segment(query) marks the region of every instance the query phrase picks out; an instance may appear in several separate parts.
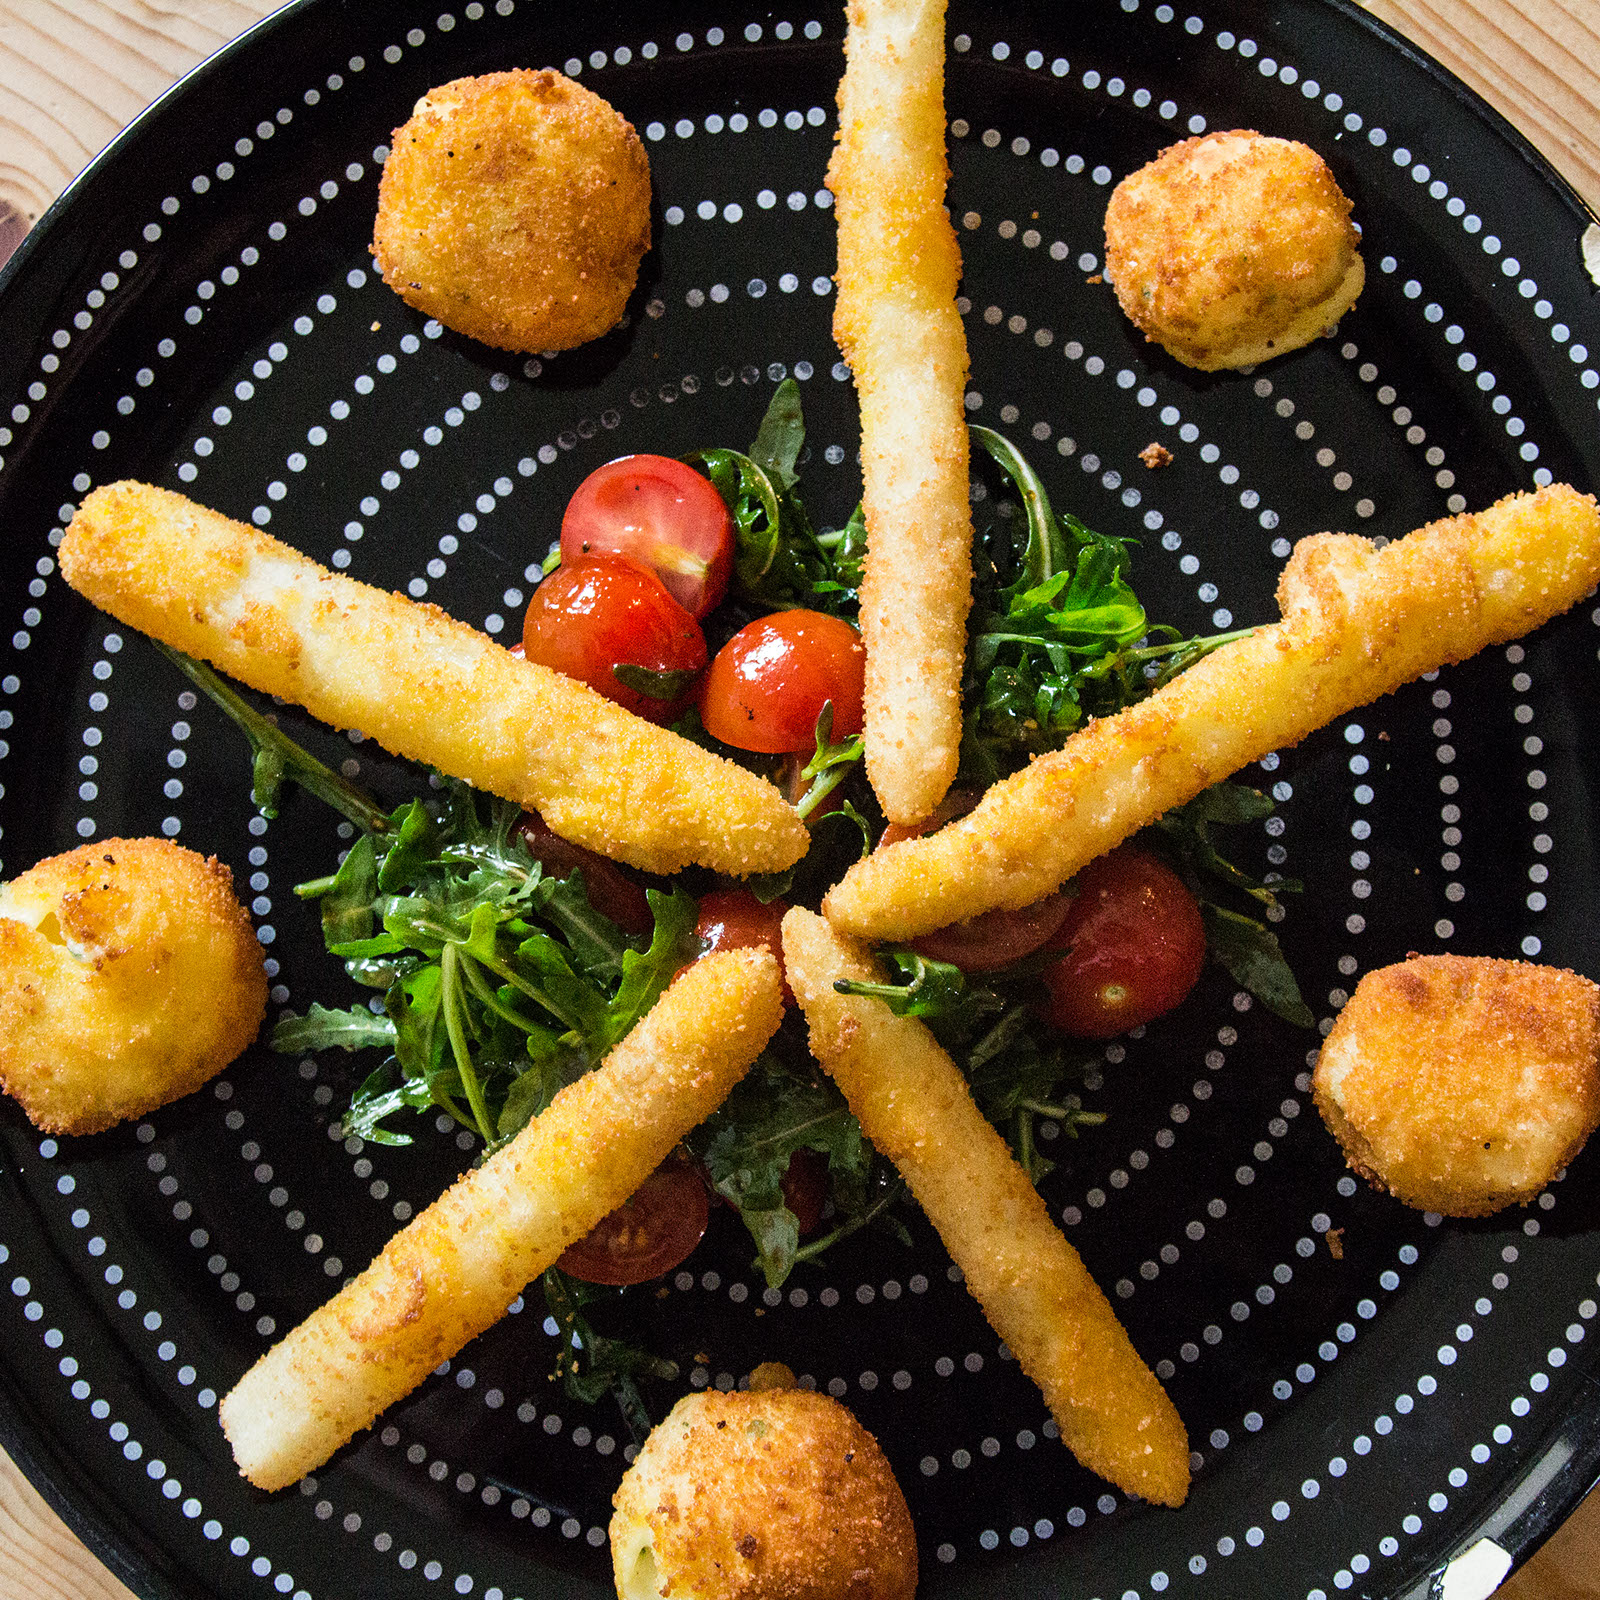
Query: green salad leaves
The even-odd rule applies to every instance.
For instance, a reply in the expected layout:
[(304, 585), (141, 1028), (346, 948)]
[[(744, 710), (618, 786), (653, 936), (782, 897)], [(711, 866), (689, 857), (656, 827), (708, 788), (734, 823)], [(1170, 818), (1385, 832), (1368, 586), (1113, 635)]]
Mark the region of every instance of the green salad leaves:
[(273, 1031), (273, 1047), (290, 1052), (384, 1044), (393, 1054), (359, 1087), (344, 1120), (345, 1132), (386, 1144), (410, 1143), (409, 1136), (384, 1125), (395, 1111), (437, 1106), (496, 1149), (548, 1105), (557, 1091), (596, 1064), (652, 1006), (675, 972), (696, 954), (694, 901), (682, 891), (647, 891), (656, 926), (648, 947), (641, 950), (591, 907), (579, 872), (564, 879), (548, 878), (515, 828), (520, 810), (451, 781), (437, 816), (416, 799), (394, 812), (383, 834), (363, 833), (332, 877), (300, 885), (296, 893), (319, 904), (326, 946), (356, 982), (383, 991), (382, 1016), (360, 1008), (338, 1013), (317, 1006), (305, 1017), (284, 1018)]
[[(354, 840), (331, 873), (296, 888), (318, 913), (325, 945), (369, 1001), (282, 1016), (271, 1035), (277, 1051), (382, 1052), (353, 1090), (342, 1131), (384, 1145), (408, 1145), (407, 1112), (443, 1112), (491, 1153), (546, 1108), (559, 1090), (593, 1068), (652, 1006), (677, 971), (699, 954), (696, 899), (681, 885), (647, 888), (651, 933), (627, 936), (591, 903), (582, 873), (546, 874), (516, 807), (436, 776), (429, 792), (388, 810), (301, 747), (205, 665), (165, 652), (247, 734), (253, 753), (253, 794), (264, 815), (276, 815), (286, 783), (299, 784), (354, 824)], [(1005, 481), (979, 521), (966, 673), (960, 784), (981, 789), (1058, 746), (1087, 720), (1131, 705), (1239, 632), (1192, 638), (1150, 620), (1129, 579), (1129, 544), (1055, 512), (1040, 478), (1007, 439), (977, 426), (971, 436)], [(785, 1026), (723, 1106), (685, 1142), (712, 1190), (738, 1212), (771, 1287), (844, 1237), (872, 1225), (907, 1238), (894, 1212), (904, 1184), (871, 1146), (794, 1022)], [(1052, 1168), (1039, 1142), (1105, 1120), (1082, 1106), (1076, 1089), (1097, 1058), (1046, 1027), (1032, 1005), (1047, 952), (977, 976), (909, 949), (888, 949), (884, 983), (842, 985), (925, 1021), (963, 1069), (976, 1100), (1036, 1182)], [(715, 486), (731, 511), (737, 538), (731, 604), (736, 615), (806, 606), (855, 620), (866, 540), (860, 506), (840, 530), (816, 530), (797, 491), (806, 435), (797, 384), (780, 384), (749, 450), (705, 449), (688, 458)], [(1294, 883), (1255, 878), (1224, 856), (1217, 830), (1266, 819), (1273, 801), (1244, 785), (1221, 783), (1160, 820), (1140, 840), (1180, 872), (1200, 905), (1211, 955), (1276, 1014), (1303, 1027), (1312, 1022), (1271, 927)], [(751, 886), (764, 901), (783, 894), (814, 901), (837, 874), (834, 856), (871, 849), (883, 822), (861, 772), (861, 738), (835, 739), (824, 707), (814, 745), (774, 770), (819, 836), (799, 868)], [(557, 1373), (577, 1399), (614, 1394), (637, 1437), (650, 1425), (638, 1384), (676, 1369), (593, 1325), (608, 1301), (629, 1291), (598, 1289), (551, 1268), (542, 1289), (562, 1342)], [(803, 1236), (794, 1174), (804, 1167), (825, 1183), (827, 1205), (812, 1236)], [(676, 697), (685, 684), (627, 679), (632, 688)], [(679, 731), (704, 739), (692, 713)]]

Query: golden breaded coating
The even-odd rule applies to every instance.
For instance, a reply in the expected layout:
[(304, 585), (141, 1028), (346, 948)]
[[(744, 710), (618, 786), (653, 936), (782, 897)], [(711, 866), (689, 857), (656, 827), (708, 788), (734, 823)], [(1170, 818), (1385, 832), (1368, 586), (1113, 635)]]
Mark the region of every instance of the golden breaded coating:
[(460, 333), (501, 349), (520, 351), (564, 350), (598, 337), (619, 322), (650, 241), (650, 178), (645, 150), (633, 127), (601, 97), (551, 69), (504, 71), (447, 83), (418, 100), (411, 119), (395, 131), (383, 171), (372, 251), (384, 280), (411, 305)]
[(839, 90), (840, 130), (827, 181), (836, 198), (839, 259), (834, 334), (854, 374), (860, 400), (867, 555), (860, 593), (860, 628), (866, 646), (865, 761), (870, 781), (889, 819), (905, 825), (930, 816), (957, 771), (962, 720), (960, 694), (971, 586), (968, 436), (963, 406), (969, 358), (955, 298), (962, 263), (944, 203), (947, 171), (943, 98), (945, 0), (850, 0), (846, 70)]
[(263, 691), (294, 702), (335, 727), (359, 729), (387, 748), (536, 811), (563, 837), (647, 870), (670, 874), (692, 861), (735, 876), (784, 869), (804, 854), (809, 840), (804, 824), (771, 783), (631, 714), (570, 678), (513, 657), (495, 642), (437, 609), (330, 572), (261, 531), (152, 486), (125, 481), (96, 490), (83, 501), (60, 548), (63, 575), (74, 588), (120, 620)]
[(250, 920), (235, 896), (229, 867), (164, 839), (111, 838), (47, 859), (0, 888), (0, 1087), (17, 1099), (35, 1126), (52, 1133), (96, 1133), (188, 1094), (222, 1071), (255, 1037), (264, 1015), (268, 992), (263, 957)]
[(284, 1488), (320, 1465), (352, 1436), (500, 1317), (525, 1286), (634, 1192), (688, 1132), (720, 1104), (779, 1026), (782, 1004), (777, 962), (765, 948), (709, 954), (685, 969), (649, 1013), (595, 1070), (559, 1092), (545, 1112), (405, 1227), (366, 1270), (262, 1357), (223, 1400), (219, 1416), (243, 1475), (262, 1489)]
[(1126, 1491), (1171, 1507), (1182, 1504), (1189, 1484), (1189, 1450), (1183, 1423), (1156, 1378), (1135, 1351), (1111, 1306), (1051, 1218), (1043, 1200), (998, 1133), (978, 1109), (959, 1070), (920, 1020), (895, 1016), (880, 999), (836, 993), (835, 980), (883, 981), (876, 964), (864, 949), (841, 937), (820, 917), (797, 907), (782, 920), (786, 973), (809, 1023), (812, 1053), (839, 1085), (870, 1142), (894, 1162), (951, 1254), (990, 1323), (1042, 1391), (1064, 1441), (1080, 1462)]
[(1320, 156), (1303, 144), (1246, 130), (1214, 132), (1175, 144), (1116, 186), (1107, 209), (1105, 279), (1115, 287), (1121, 307), (1137, 327), (1181, 362), (1205, 371), (1249, 366), (1304, 345), (1332, 329), (1362, 291), (1365, 276), (1350, 204)]
[(891, 1600), (911, 1600), (917, 1584), (915, 1535), (904, 1497), (877, 1442), (841, 1403), (819, 1393), (788, 1387), (749, 1392), (704, 1392), (686, 1395), (651, 1433), (616, 1492), (609, 1537), (619, 1600)]
[(973, 812), (930, 835), (890, 845), (852, 866), (823, 902), (826, 915), (844, 932), (870, 939), (907, 939), (996, 908), (1029, 906), (1153, 819), (1271, 751), (1287, 747), (1338, 717), (1441, 665), (1460, 661), (1487, 645), (1514, 639), (1573, 605), (1600, 581), (1600, 517), (1593, 497), (1556, 485), (1508, 497), (1487, 510), (1432, 523), (1381, 549), (1365, 538), (1324, 533), (1297, 543), (1277, 588), (1283, 620), (1215, 650), (1145, 701), (1078, 730), (1063, 747), (991, 788)]
[(1600, 986), (1570, 971), (1507, 959), (1420, 955), (1363, 976), (1322, 1047), (1313, 1079), (1315, 1102), (1355, 1171), (1411, 1206), (1457, 1217), (1477, 1217), (1535, 1197), (1576, 1155), (1600, 1120)]

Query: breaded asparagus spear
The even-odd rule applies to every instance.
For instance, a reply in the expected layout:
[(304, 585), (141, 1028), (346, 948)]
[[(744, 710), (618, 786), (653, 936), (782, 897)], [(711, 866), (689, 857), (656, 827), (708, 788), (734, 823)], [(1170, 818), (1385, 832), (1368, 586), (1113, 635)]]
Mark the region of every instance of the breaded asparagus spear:
[(1323, 533), (1298, 543), (1278, 584), (1282, 620), (1214, 651), (1142, 703), (1089, 724), (1062, 747), (990, 789), (976, 809), (933, 834), (892, 845), (853, 865), (826, 898), (823, 910), (839, 930), (866, 939), (907, 939), (993, 909), (1030, 905), (1152, 820), (1269, 752), (1289, 746), (1336, 718), (1443, 664), (1458, 662), (1490, 644), (1514, 639), (1570, 607), (1600, 581), (1600, 517), (1593, 497), (1556, 485), (1503, 499), (1487, 510), (1432, 523), (1381, 549), (1365, 538)]
[(765, 948), (709, 954), (686, 969), (600, 1067), (561, 1091), (542, 1115), (401, 1230), (369, 1267), (263, 1356), (222, 1401), (220, 1419), (243, 1474), (260, 1488), (284, 1488), (325, 1462), (338, 1448), (502, 1315), (521, 1289), (632, 1194), (687, 1133), (718, 1106), (777, 1029), (783, 1007), (777, 962)]
[(958, 1069), (919, 1020), (895, 1017), (880, 999), (836, 993), (835, 980), (882, 981), (868, 953), (836, 934), (822, 918), (796, 907), (783, 920), (784, 957), (789, 982), (808, 1019), (813, 1053), (838, 1084), (868, 1139), (895, 1163), (957, 1264), (989, 1321), (1043, 1392), (1065, 1442), (1079, 1460), (1126, 1491), (1173, 1507), (1183, 1503), (1189, 1482), (1189, 1451), (1184, 1425), (1152, 1372), (1136, 1353), (1112, 1308), (1050, 1216), (1038, 1192), (975, 1104)]
[(80, 506), (60, 549), (66, 581), (118, 619), (255, 687), (296, 703), (339, 728), (358, 728), (387, 748), (539, 812), (556, 833), (612, 857), (655, 872), (674, 872), (692, 861), (736, 876), (783, 869), (806, 852), (806, 826), (773, 786), (742, 768), (631, 714), (569, 678), (515, 658), (492, 640), (437, 609), (330, 572), (265, 533), (158, 488), (126, 481), (95, 490)]
[(867, 551), (859, 621), (866, 646), (865, 761), (871, 783), (889, 819), (906, 825), (929, 817), (957, 772), (961, 731), (960, 695), (971, 585), (968, 438), (963, 408), (969, 356), (955, 298), (961, 267), (954, 231), (945, 210), (944, 0), (853, 0), (848, 9), (847, 68), (839, 90), (840, 130), (828, 177), (838, 216), (838, 294), (834, 334), (854, 374), (860, 400)]

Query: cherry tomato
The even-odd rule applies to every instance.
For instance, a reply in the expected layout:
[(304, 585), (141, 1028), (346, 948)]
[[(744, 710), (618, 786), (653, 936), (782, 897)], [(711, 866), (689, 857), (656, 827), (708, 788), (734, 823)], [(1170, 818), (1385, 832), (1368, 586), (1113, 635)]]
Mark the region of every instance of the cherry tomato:
[(519, 639), (507, 648), (507, 653), (519, 660), (525, 660), (526, 656), (523, 642)]
[(919, 837), (943, 827), (948, 822), (965, 815), (976, 807), (981, 796), (972, 790), (952, 789), (942, 799), (930, 817), (919, 823), (904, 825), (892, 822), (887, 823), (875, 847), (879, 849), (907, 839)]
[(580, 869), (591, 906), (628, 935), (649, 935), (653, 930), (655, 921), (643, 888), (606, 857), (556, 835), (536, 812), (526, 812), (515, 829), (547, 874), (563, 878)]
[[(780, 898), (764, 904), (749, 890), (735, 888), (712, 891), (700, 897), (696, 936), (701, 940), (705, 954), (718, 950), (746, 949), (766, 946), (778, 960), (781, 977), (784, 972), (780, 923), (790, 906)], [(785, 1003), (793, 1005), (793, 996), (785, 980), (782, 993)]]
[(706, 1187), (692, 1166), (672, 1158), (652, 1174), (628, 1201), (600, 1221), (588, 1235), (567, 1248), (556, 1263), (562, 1270), (584, 1281), (615, 1286), (637, 1284), (666, 1272), (686, 1258), (704, 1235), (710, 1218)]
[(857, 631), (841, 619), (810, 610), (786, 610), (745, 626), (719, 651), (701, 685), (701, 717), (708, 732), (725, 743), (752, 752), (776, 754), (812, 749), (816, 721), (825, 702), (833, 702), (833, 739), (848, 738), (861, 730), (865, 651)]
[(990, 972), (1009, 965), (1044, 945), (1061, 927), (1073, 902), (1059, 891), (1018, 910), (996, 909), (914, 939), (913, 948), (929, 959), (951, 963), (970, 973)]
[(827, 1178), (828, 1162), (824, 1155), (808, 1147), (802, 1147), (792, 1152), (780, 1182), (785, 1206), (796, 1216), (799, 1234), (803, 1237), (814, 1232), (821, 1220), (828, 1189)]
[(1170, 1011), (1185, 998), (1201, 974), (1206, 948), (1203, 922), (1197, 904), (1178, 876), (1153, 856), (1125, 846), (1091, 864), (1076, 877), (1077, 893), (1051, 945), (1069, 952), (1044, 972), (1043, 1012), (1055, 1026), (1076, 1037), (1109, 1038)]
[(721, 496), (709, 480), (681, 461), (659, 455), (639, 454), (617, 459), (591, 473), (572, 496), (563, 518), (560, 541), (563, 564), (590, 554), (622, 554), (653, 570), (675, 600), (698, 621), (722, 600), (732, 575), (735, 546), (733, 523)]
[(558, 566), (535, 590), (526, 615), (523, 640), (526, 659), (564, 673), (647, 720), (665, 724), (679, 714), (683, 699), (655, 699), (623, 684), (612, 670), (616, 664), (632, 664), (656, 671), (697, 671), (706, 664), (707, 648), (698, 624), (670, 595), (651, 571), (624, 557), (588, 557)]

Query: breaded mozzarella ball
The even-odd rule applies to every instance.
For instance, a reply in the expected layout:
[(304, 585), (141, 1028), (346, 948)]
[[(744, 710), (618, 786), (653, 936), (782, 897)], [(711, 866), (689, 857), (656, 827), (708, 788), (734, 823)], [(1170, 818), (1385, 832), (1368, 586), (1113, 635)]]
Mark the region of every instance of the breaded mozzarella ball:
[(37, 1127), (55, 1133), (92, 1133), (145, 1113), (198, 1088), (232, 1061), (256, 1036), (268, 995), (262, 952), (225, 865), (163, 839), (112, 839), (88, 844), (40, 863), (0, 889), (0, 1087), (16, 1098)]
[(1350, 205), (1321, 157), (1301, 143), (1239, 129), (1190, 138), (1170, 147), (1118, 184), (1107, 208), (1105, 278), (1114, 286), (1123, 311), (1148, 338), (1191, 367), (1207, 371), (1248, 366), (1304, 345), (1332, 329), (1363, 288), (1364, 271)]
[(837, 1402), (823, 1394), (789, 1387), (758, 1389), (760, 1368), (749, 1392), (706, 1391), (685, 1396), (651, 1434), (616, 1492), (610, 1534), (615, 1579), (621, 1600), (911, 1600), (918, 1579), (915, 1538), (904, 1497), (875, 1439)]
[(1317, 1105), (1356, 1171), (1410, 1205), (1452, 1216), (1479, 1216), (1534, 1197), (1574, 1158), (1600, 1119), (1600, 987), (1569, 971), (1511, 960), (1449, 956), (1417, 956), (1365, 975), (1340, 1014), (1320, 1053), (1312, 1084)]
[(551, 69), (505, 71), (446, 83), (418, 101), (411, 118), (395, 131), (382, 176), (372, 252), (385, 281), (411, 305), (454, 330), (497, 348), (524, 352), (568, 349), (600, 336), (620, 321), (651, 236), (649, 164), (637, 132), (607, 101)]

